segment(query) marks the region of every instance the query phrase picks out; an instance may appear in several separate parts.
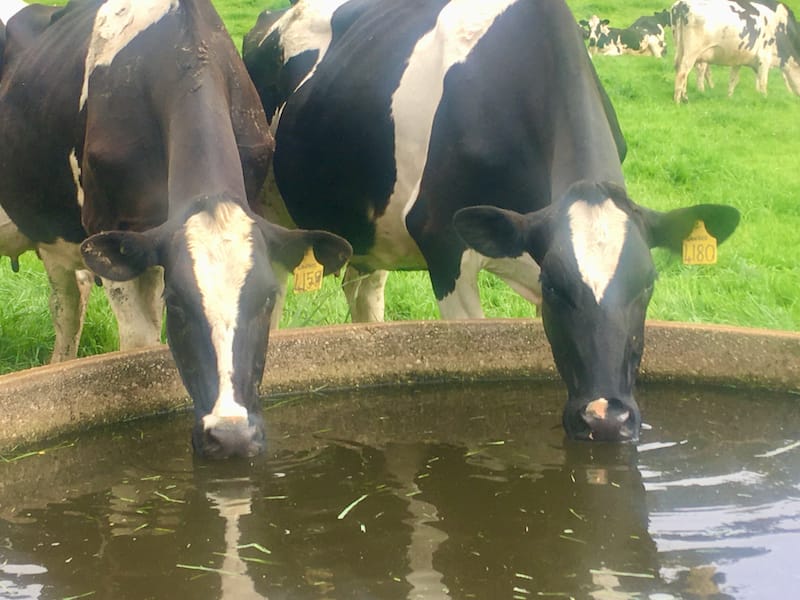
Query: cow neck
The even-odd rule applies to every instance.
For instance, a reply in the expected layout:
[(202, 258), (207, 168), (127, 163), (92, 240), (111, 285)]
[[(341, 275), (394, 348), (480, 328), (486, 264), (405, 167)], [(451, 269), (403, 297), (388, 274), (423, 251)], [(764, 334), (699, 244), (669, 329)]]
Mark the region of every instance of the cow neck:
[(580, 180), (596, 182), (611, 182), (624, 187), (620, 158), (610, 122), (616, 126), (616, 117), (609, 102), (606, 108), (599, 82), (584, 49), (580, 48), (572, 53), (566, 52), (552, 76), (562, 80), (552, 86), (548, 115), (552, 129), (551, 197), (554, 202), (562, 196), (573, 183)]
[(600, 103), (586, 101), (587, 97), (591, 99), (595, 95), (578, 93), (564, 100), (553, 119), (556, 128), (551, 176), (551, 191), (553, 200), (559, 199), (574, 182), (584, 180), (600, 183), (609, 181), (624, 186), (624, 181), (616, 145), (608, 126), (608, 121)]
[(224, 197), (246, 203), (244, 179), (224, 81), (213, 72), (194, 73), (191, 77), (191, 86), (175, 96), (167, 120), (165, 145), (167, 150), (169, 179), (168, 188), (170, 214), (181, 214), (193, 199), (201, 196)]

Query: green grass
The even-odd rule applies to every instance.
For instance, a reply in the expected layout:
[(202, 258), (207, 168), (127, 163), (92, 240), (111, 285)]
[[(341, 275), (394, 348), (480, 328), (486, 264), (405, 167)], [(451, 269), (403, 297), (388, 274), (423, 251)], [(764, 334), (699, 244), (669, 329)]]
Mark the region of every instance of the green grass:
[[(660, 276), (649, 312), (649, 318), (702, 323), (717, 323), (800, 331), (800, 269), (797, 258), (800, 234), (800, 99), (788, 93), (778, 72), (772, 72), (767, 99), (755, 93), (754, 74), (745, 68), (733, 99), (726, 98), (728, 68), (713, 67), (716, 88), (699, 95), (690, 79), (688, 105), (676, 106), (673, 102), (672, 37), (668, 32), (669, 56), (661, 60), (648, 57), (595, 57), (594, 63), (616, 108), (629, 148), (624, 170), (632, 198), (649, 207), (662, 210), (700, 202), (730, 203), (742, 211), (742, 223), (729, 242), (720, 247), (718, 265), (707, 267), (686, 267), (677, 258), (659, 250), (654, 253)], [(38, 260), (31, 254), (23, 257), (21, 273), (13, 275), (6, 259), (0, 267), (0, 373), (45, 363), (54, 340), (47, 307), (48, 283)], [(328, 277), (321, 292), (289, 296), (280, 327), (334, 324), (350, 319), (338, 279)], [(426, 273), (391, 273), (386, 290), (387, 320), (434, 319), (438, 314)], [(81, 356), (116, 348), (116, 331), (101, 290), (94, 290), (80, 349)], [(666, 7), (670, 2), (573, 2), (568, 2), (579, 20), (594, 13), (611, 19), (612, 25), (625, 26), (638, 17)], [(480, 277), (485, 313), (492, 317), (532, 317), (534, 309), (491, 275)], [(260, 10), (285, 4), (267, 0), (214, 0), (238, 48)], [(800, 0), (787, 3), (800, 14)]]

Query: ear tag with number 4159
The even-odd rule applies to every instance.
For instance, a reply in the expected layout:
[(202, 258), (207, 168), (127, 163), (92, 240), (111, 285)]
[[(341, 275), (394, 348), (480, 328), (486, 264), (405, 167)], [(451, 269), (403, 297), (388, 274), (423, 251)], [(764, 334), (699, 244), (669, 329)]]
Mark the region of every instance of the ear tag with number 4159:
[(321, 290), (324, 268), (316, 259), (313, 252), (313, 248), (309, 247), (306, 251), (305, 255), (300, 263), (294, 270), (294, 292), (306, 292)]
[(687, 265), (705, 265), (716, 264), (717, 260), (717, 242), (716, 238), (710, 235), (706, 229), (703, 221), (697, 221), (688, 237), (683, 240), (682, 254), (683, 258), (683, 263)]

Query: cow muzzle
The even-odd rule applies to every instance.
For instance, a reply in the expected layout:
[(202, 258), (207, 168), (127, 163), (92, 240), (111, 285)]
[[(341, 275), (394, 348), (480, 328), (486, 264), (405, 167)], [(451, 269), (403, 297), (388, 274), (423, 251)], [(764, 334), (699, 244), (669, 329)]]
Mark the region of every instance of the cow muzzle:
[(246, 458), (255, 456), (263, 452), (266, 447), (266, 438), (263, 420), (260, 415), (250, 415), (244, 417), (206, 418), (196, 424), (193, 431), (193, 445), (196, 453), (204, 458), (217, 459), (224, 459), (236, 457)]
[(641, 421), (638, 408), (634, 403), (627, 403), (615, 398), (598, 398), (581, 407), (577, 412), (565, 411), (564, 416), (564, 425), (569, 438), (580, 440), (612, 442), (638, 442)]

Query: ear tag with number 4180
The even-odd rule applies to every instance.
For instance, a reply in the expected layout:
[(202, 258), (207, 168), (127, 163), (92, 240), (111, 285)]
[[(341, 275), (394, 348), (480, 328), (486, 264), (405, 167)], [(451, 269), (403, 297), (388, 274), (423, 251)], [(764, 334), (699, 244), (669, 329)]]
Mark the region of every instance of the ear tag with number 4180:
[(321, 290), (324, 268), (316, 259), (313, 252), (313, 248), (309, 247), (306, 251), (305, 255), (300, 263), (294, 270), (294, 286), (293, 288), (295, 292), (306, 292)]
[(688, 237), (684, 239), (682, 249), (683, 263), (687, 265), (705, 265), (716, 264), (717, 260), (717, 242), (716, 238), (710, 235), (706, 229), (703, 221), (697, 221)]

